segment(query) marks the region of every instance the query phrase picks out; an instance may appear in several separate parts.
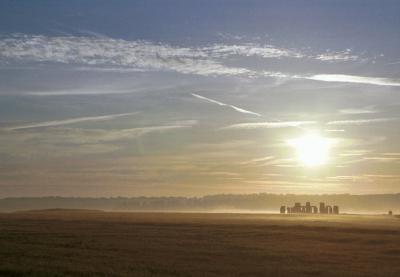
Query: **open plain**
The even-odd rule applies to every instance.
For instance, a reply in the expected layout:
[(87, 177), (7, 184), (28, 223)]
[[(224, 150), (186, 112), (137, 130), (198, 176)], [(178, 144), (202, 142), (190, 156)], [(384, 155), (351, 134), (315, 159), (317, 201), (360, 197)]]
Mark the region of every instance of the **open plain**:
[(386, 276), (400, 276), (400, 218), (393, 216), (343, 215), (332, 216), (314, 215), (233, 214), (203, 213), (124, 213), (78, 210), (48, 210), (38, 211), (7, 213), (0, 214), (0, 276), (7, 276)]

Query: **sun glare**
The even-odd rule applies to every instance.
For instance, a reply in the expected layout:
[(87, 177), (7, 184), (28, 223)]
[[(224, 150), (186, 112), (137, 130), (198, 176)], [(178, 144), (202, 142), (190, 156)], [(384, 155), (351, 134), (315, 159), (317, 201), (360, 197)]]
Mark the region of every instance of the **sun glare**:
[(319, 135), (314, 133), (310, 133), (305, 135), (302, 137), (295, 139), (289, 140), (288, 143), (295, 148), (297, 153), (297, 157), (300, 162), (306, 166), (312, 167), (322, 165), (328, 161), (329, 157), (329, 150), (331, 145), (331, 141), (327, 138), (325, 138)]

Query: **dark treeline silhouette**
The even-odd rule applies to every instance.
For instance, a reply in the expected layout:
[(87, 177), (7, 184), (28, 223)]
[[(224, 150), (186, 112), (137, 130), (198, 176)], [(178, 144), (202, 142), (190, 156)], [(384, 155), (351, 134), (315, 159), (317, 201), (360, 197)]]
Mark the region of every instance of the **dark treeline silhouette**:
[(259, 194), (237, 195), (229, 194), (213, 195), (201, 197), (133, 197), (91, 198), (69, 197), (49, 197), (27, 198), (8, 198), (0, 199), (0, 212), (39, 209), (54, 209), (58, 208), (67, 209), (93, 209), (119, 211), (231, 211), (249, 211), (260, 212), (264, 211), (271, 212), (279, 212), (280, 205), (288, 205), (295, 202), (307, 202), (309, 201), (317, 203), (322, 202), (335, 203), (341, 207), (341, 212), (348, 213), (356, 212), (379, 213), (387, 213), (389, 209), (396, 213), (400, 212), (400, 194), (355, 195), (343, 194), (308, 195), (288, 194), (270, 194), (263, 193)]

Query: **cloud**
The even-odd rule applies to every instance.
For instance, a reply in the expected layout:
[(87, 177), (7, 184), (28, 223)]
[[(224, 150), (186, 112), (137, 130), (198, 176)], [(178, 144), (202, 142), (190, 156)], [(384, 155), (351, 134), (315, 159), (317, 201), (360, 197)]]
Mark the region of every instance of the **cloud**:
[(376, 110), (371, 107), (365, 107), (363, 108), (355, 108), (343, 109), (339, 110), (340, 113), (345, 114), (372, 114), (380, 112)]
[(336, 133), (345, 132), (345, 130), (343, 129), (326, 129), (323, 131), (328, 132)]
[(340, 175), (336, 176), (331, 176), (327, 177), (328, 180), (339, 181), (349, 181), (353, 182), (362, 181), (366, 182), (366, 181), (370, 182), (371, 180), (367, 176), (363, 175)]
[[(71, 137), (69, 141), (73, 141), (78, 144), (83, 143), (101, 143), (117, 141), (130, 139), (135, 138), (142, 136), (146, 134), (157, 132), (162, 133), (178, 129), (189, 128), (193, 126), (190, 122), (189, 124), (150, 126), (142, 127), (126, 129), (114, 129), (110, 130), (102, 129), (77, 129), (75, 128), (67, 129), (66, 128), (58, 130), (62, 133), (68, 133)], [(54, 131), (57, 132), (57, 130)]]
[(265, 157), (252, 159), (248, 161), (242, 162), (239, 164), (246, 165), (257, 164), (261, 162), (269, 161), (275, 159), (275, 157), (273, 156), (269, 156)]
[(385, 65), (395, 65), (400, 64), (400, 61), (396, 61), (394, 62), (388, 63)]
[(223, 54), (219, 54), (211, 49), (203, 48), (174, 47), (166, 44), (155, 44), (144, 41), (130, 41), (105, 37), (81, 37), (67, 36), (51, 37), (40, 35), (15, 35), (11, 37), (0, 39), (0, 59), (7, 62), (21, 63), (57, 63), (68, 64), (82, 67), (83, 65), (104, 70), (107, 66), (113, 68), (118, 67), (129, 70), (133, 68), (145, 70), (169, 70), (187, 74), (210, 75), (234, 75), (251, 74), (250, 70), (243, 68), (239, 68), (224, 66), (212, 57), (222, 57)]
[(236, 56), (246, 56), (244, 57), (255, 56), (265, 58), (280, 58), (284, 57), (289, 58), (305, 58), (306, 55), (296, 50), (292, 50), (283, 48), (278, 48), (272, 45), (263, 45), (251, 43), (246, 43), (248, 44), (236, 45), (216, 44), (210, 47), (206, 47), (202, 49), (204, 52), (209, 53), (210, 56), (219, 58), (223, 57)]
[(30, 91), (24, 92), (24, 95), (37, 96), (53, 96), (76, 95), (95, 95), (118, 94), (124, 94), (141, 93), (151, 91), (159, 91), (175, 89), (177, 88), (177, 84), (171, 85), (157, 85), (159, 84), (150, 83), (152, 84), (145, 83), (145, 85), (137, 84), (133, 86), (126, 88), (118, 88), (101, 86), (87, 87), (81, 87), (74, 89), (62, 90), (50, 90)]
[(384, 122), (396, 120), (398, 118), (374, 118), (372, 119), (363, 119), (347, 120), (331, 121), (326, 124), (328, 125), (360, 125), (367, 124)]
[(400, 175), (383, 174), (378, 175), (376, 174), (365, 174), (364, 176), (371, 178), (384, 179), (400, 179)]
[(235, 44), (231, 45), (223, 44), (216, 44), (211, 47), (203, 48), (203, 51), (208, 52), (215, 57), (243, 56), (247, 57), (252, 56), (264, 58), (286, 58), (305, 59), (316, 60), (324, 62), (337, 62), (360, 61), (365, 61), (366, 59), (352, 53), (351, 49), (347, 49), (340, 51), (325, 50), (327, 52), (320, 54), (311, 54), (300, 51), (296, 49), (280, 48), (270, 44), (246, 43), (242, 44)]
[(337, 61), (356, 61), (360, 60), (360, 57), (356, 55), (351, 54), (351, 50), (349, 49), (347, 49), (343, 51), (327, 51), (326, 53), (320, 54), (315, 56), (315, 59), (322, 61), (326, 61), (330, 62)]
[(24, 93), (25, 95), (38, 96), (54, 96), (75, 95), (93, 95), (112, 94), (125, 94), (135, 92), (139, 90), (135, 89), (120, 89), (122, 90), (114, 89), (78, 89), (72, 90), (67, 90), (39, 91), (32, 91)]
[(126, 147), (129, 140), (140, 138), (142, 136), (153, 133), (163, 133), (192, 127), (196, 123), (192, 121), (178, 123), (172, 122), (168, 125), (150, 126), (126, 129), (91, 129), (73, 128), (57, 127), (47, 128), (46, 130), (24, 129), (17, 132), (2, 132), (0, 138), (0, 155), (4, 154), (16, 157), (38, 158), (44, 156), (49, 157), (53, 157), (77, 155), (96, 154), (114, 152), (122, 149)]
[(364, 157), (364, 160), (370, 161), (383, 162), (391, 162), (400, 161), (400, 157)]
[(200, 151), (202, 152), (206, 150), (218, 151), (223, 150), (227, 150), (238, 149), (240, 148), (249, 146), (254, 145), (254, 141), (250, 140), (235, 140), (233, 141), (224, 142), (218, 143), (197, 143), (191, 144), (188, 148), (192, 151)]
[(125, 129), (93, 129), (71, 128), (63, 128), (57, 127), (48, 129), (44, 132), (30, 130), (26, 130), (25, 133), (18, 133), (19, 141), (24, 142), (35, 141), (39, 139), (41, 142), (61, 144), (63, 143), (80, 145), (78, 144), (94, 144), (118, 141), (135, 138), (149, 133), (158, 132), (165, 132), (173, 130), (192, 127), (194, 125), (186, 124), (180, 125), (168, 125), (150, 126)]
[(12, 131), (24, 129), (38, 128), (47, 127), (52, 127), (56, 126), (72, 124), (77, 123), (91, 121), (99, 121), (115, 119), (116, 118), (128, 116), (137, 114), (139, 112), (134, 112), (132, 113), (127, 113), (115, 114), (98, 116), (88, 117), (84, 117), (68, 119), (52, 121), (48, 121), (35, 123), (24, 125), (3, 128), (3, 130), (8, 131)]
[(387, 78), (373, 77), (368, 77), (352, 75), (338, 74), (318, 74), (313, 76), (305, 77), (299, 77), (302, 78), (312, 80), (328, 82), (340, 82), (349, 83), (366, 84), (370, 85), (389, 86), (400, 86), (400, 80), (395, 80)]
[(342, 152), (344, 153), (339, 154), (339, 156), (344, 157), (357, 157), (364, 156), (372, 152), (372, 150), (362, 149), (357, 149), (353, 150), (349, 150)]
[(268, 71), (262, 71), (262, 72), (258, 74), (261, 76), (267, 77), (280, 78), (299, 78), (299, 76), (295, 75), (291, 75), (280, 72)]
[(400, 158), (400, 153), (398, 152), (387, 152), (389, 153), (384, 153), (381, 155), (388, 156), (399, 156)]
[(243, 58), (250, 57), (256, 57), (264, 59), (279, 59), (283, 58), (302, 59), (310, 59), (324, 61), (340, 60), (345, 61), (356, 60), (356, 56), (350, 54), (350, 50), (339, 52), (329, 52), (315, 55), (307, 54), (295, 49), (289, 49), (267, 44), (246, 43), (242, 44), (214, 44), (210, 46), (198, 47), (182, 47), (139, 40), (130, 41), (121, 39), (114, 39), (89, 31), (83, 31), (90, 36), (55, 36), (33, 35), (16, 35), (0, 38), (0, 60), (8, 64), (41, 63), (55, 63), (68, 64), (82, 70), (117, 71), (127, 72), (134, 71), (157, 71), (162, 70), (173, 71), (185, 74), (195, 74), (207, 76), (214, 75), (226, 75), (282, 77), (291, 77), (280, 72), (259, 72), (245, 68), (228, 66), (223, 63), (228, 59), (239, 57)]
[(357, 159), (342, 161), (342, 164), (346, 165), (346, 164), (367, 163), (390, 163), (392, 164), (400, 162), (400, 156), (388, 156), (384, 154), (373, 156), (367, 156), (372, 154), (370, 150), (365, 152), (361, 152), (358, 154), (357, 152), (351, 153), (346, 153), (339, 155), (345, 158), (352, 157), (358, 157)]
[(216, 100), (211, 99), (197, 94), (192, 93), (192, 96), (209, 102), (212, 103), (222, 106), (226, 106), (231, 108), (241, 113), (254, 115), (257, 116), (262, 116), (261, 114), (247, 110), (240, 108), (239, 107), (224, 103), (220, 102)]
[(233, 60), (255, 57), (262, 59), (295, 59), (300, 61), (343, 62), (365, 61), (365, 59), (351, 53), (350, 49), (339, 51), (327, 51), (321, 54), (307, 53), (298, 50), (279, 47), (273, 45), (252, 43), (234, 44), (216, 44), (200, 47), (184, 47), (139, 40), (130, 41), (121, 39), (115, 39), (90, 33), (90, 36), (54, 36), (32, 35), (16, 35), (0, 38), (0, 62), (5, 66), (44, 64), (66, 64), (77, 70), (84, 70), (120, 72), (170, 71), (185, 74), (192, 74), (204, 76), (241, 76), (250, 78), (259, 77), (265, 77), (295, 79), (303, 79), (326, 82), (339, 82), (386, 86), (400, 86), (400, 80), (380, 77), (370, 77), (341, 74), (326, 74), (304, 75), (265, 70), (257, 70), (243, 67), (231, 66)]
[(268, 128), (266, 129), (275, 128), (280, 128), (295, 127), (299, 127), (301, 126), (314, 124), (317, 122), (313, 121), (281, 121), (277, 122), (267, 122), (247, 123), (243, 123), (235, 124), (222, 128), (225, 129), (251, 129)]
[(159, 43), (153, 43), (141, 40), (130, 41), (121, 39), (114, 39), (93, 31), (81, 30), (80, 32), (89, 36), (74, 36), (70, 35), (62, 36), (27, 35), (19, 34), (0, 38), (1, 58), (41, 62), (48, 62), (69, 63), (92, 65), (105, 65), (114, 66), (162, 68), (166, 65), (178, 67), (183, 64), (188, 63), (195, 66), (197, 61), (201, 62), (209, 61), (209, 65), (217, 65), (214, 61), (234, 57), (257, 57), (265, 59), (279, 58), (309, 59), (323, 61), (357, 61), (360, 57), (352, 54), (350, 49), (339, 51), (327, 51), (321, 54), (309, 54), (296, 49), (290, 49), (267, 44), (252, 43), (232, 44), (225, 44), (219, 43), (201, 47), (182, 47)]

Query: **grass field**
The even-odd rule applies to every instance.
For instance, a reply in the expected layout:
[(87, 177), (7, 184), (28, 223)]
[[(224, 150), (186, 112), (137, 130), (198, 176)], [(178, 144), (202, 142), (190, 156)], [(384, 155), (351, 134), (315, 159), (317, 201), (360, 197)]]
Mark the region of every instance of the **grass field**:
[(0, 214), (0, 276), (386, 276), (400, 276), (400, 218), (385, 216), (364, 216), (352, 215), (324, 216), (245, 214), (152, 213), (119, 213), (92, 211), (65, 210), (40, 211)]

